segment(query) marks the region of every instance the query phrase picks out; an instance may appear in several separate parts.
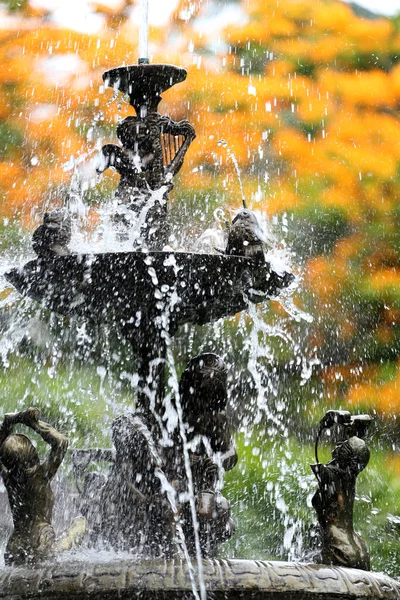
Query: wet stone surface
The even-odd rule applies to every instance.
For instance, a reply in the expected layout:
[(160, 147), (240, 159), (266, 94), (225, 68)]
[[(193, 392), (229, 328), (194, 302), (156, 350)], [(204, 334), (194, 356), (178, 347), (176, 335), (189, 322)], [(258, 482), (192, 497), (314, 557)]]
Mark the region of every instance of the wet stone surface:
[[(80, 562), (64, 562), (53, 565), (44, 565), (35, 569), (24, 568), (0, 570), (0, 598), (11, 600), (23, 600), (39, 598), (67, 598), (78, 600), (85, 598), (104, 600), (118, 598), (122, 599), (145, 598), (176, 599), (193, 598), (188, 568), (183, 562), (165, 561), (137, 561), (124, 558), (116, 558), (103, 562), (87, 562), (84, 567)], [(384, 575), (359, 570), (298, 563), (271, 562), (244, 560), (208, 560), (203, 562), (204, 578), (208, 599), (236, 599), (243, 598), (277, 600), (349, 600), (354, 598), (399, 600), (400, 594), (400, 583)]]

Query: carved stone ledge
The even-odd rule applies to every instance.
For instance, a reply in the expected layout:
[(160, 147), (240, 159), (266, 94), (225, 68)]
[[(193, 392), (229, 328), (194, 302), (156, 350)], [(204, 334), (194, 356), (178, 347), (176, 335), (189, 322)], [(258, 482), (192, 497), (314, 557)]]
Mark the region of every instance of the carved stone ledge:
[[(193, 597), (188, 568), (184, 562), (170, 561), (143, 561), (116, 557), (110, 560), (65, 561), (36, 568), (9, 568), (0, 570), (0, 598), (9, 600), (60, 599), (78, 600), (89, 599), (102, 600), (139, 598), (143, 600), (152, 598), (169, 599), (188, 599)], [(204, 560), (203, 565), (205, 582), (208, 598), (230, 600), (243, 599), (262, 600), (350, 600), (356, 598), (375, 600), (385, 599), (396, 600), (400, 599), (400, 583), (385, 575), (358, 570), (310, 564), (245, 560)]]

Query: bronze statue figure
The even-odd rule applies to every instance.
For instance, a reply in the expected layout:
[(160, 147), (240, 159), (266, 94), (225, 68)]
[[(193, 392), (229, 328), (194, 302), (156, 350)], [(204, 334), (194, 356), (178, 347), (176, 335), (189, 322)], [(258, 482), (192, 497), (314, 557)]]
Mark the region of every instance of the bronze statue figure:
[(171, 539), (170, 523), (172, 518), (169, 504), (161, 492), (160, 480), (157, 475), (158, 470), (163, 468), (163, 462), (157, 442), (144, 416), (122, 415), (115, 420), (112, 427), (112, 436), (116, 454), (101, 495), (101, 503), (102, 537), (115, 549), (136, 551), (149, 556), (160, 556), (168, 550)]
[[(5, 415), (0, 431), (0, 462), (1, 474), (7, 491), (13, 518), (14, 530), (7, 544), (5, 555), (5, 563), (15, 565), (36, 562), (50, 557), (54, 550), (55, 536), (51, 522), (54, 502), (54, 496), (50, 484), (64, 458), (68, 444), (67, 438), (43, 421), (39, 420), (40, 414), (37, 408), (29, 408), (21, 412)], [(37, 452), (30, 440), (24, 435), (11, 433), (16, 424), (26, 425), (41, 436), (51, 447), (50, 456), (41, 463)]]
[(265, 262), (263, 235), (261, 228), (256, 215), (248, 209), (244, 208), (239, 211), (233, 220), (229, 230), (227, 244), (225, 250), (225, 254), (247, 257), (257, 261)]
[[(174, 542), (173, 517), (170, 505), (161, 490), (159, 474), (164, 466), (161, 451), (145, 415), (133, 414), (120, 415), (112, 424), (112, 435), (115, 450), (95, 449), (74, 451), (72, 455), (77, 488), (81, 495), (81, 513), (88, 520), (89, 534), (89, 544), (94, 545), (102, 544), (115, 550), (139, 553), (144, 556), (158, 557), (173, 551), (172, 547), (176, 550)], [(93, 462), (108, 463), (108, 474), (104, 470), (88, 471)]]
[[(236, 465), (237, 455), (226, 410), (227, 406), (227, 367), (218, 355), (211, 353), (204, 353), (192, 358), (181, 376), (179, 387), (180, 399), (186, 432), (193, 483), (199, 526), (200, 545), (204, 556), (214, 556), (219, 545), (233, 535), (235, 527), (230, 515), (229, 503), (222, 495), (220, 491), (221, 476)], [(189, 550), (194, 553), (194, 541), (193, 528), (189, 514), (189, 506), (182, 507), (183, 528)], [(182, 465), (180, 472), (185, 480), (185, 472)]]
[(38, 227), (33, 234), (32, 243), (33, 249), (39, 258), (49, 258), (55, 255), (64, 255), (70, 253), (68, 246), (71, 240), (71, 227), (72, 229), (71, 217), (67, 210), (61, 208), (50, 211), (44, 214), (43, 224)]
[[(317, 513), (321, 540), (320, 559), (321, 563), (370, 570), (370, 560), (367, 548), (363, 540), (353, 529), (353, 509), (355, 497), (356, 480), (358, 475), (368, 464), (370, 455), (369, 450), (363, 438), (372, 419), (367, 415), (352, 416), (346, 411), (329, 411), (321, 421), (316, 443), (316, 464), (310, 465), (318, 481), (318, 489), (313, 498), (312, 503)], [(337, 428), (343, 439), (337, 444), (332, 453), (332, 460), (325, 464), (318, 462), (318, 441), (323, 430)]]
[[(173, 187), (172, 179), (182, 166), (186, 152), (196, 136), (193, 128), (188, 121), (175, 122), (165, 115), (161, 115), (157, 112), (148, 112), (143, 118), (136, 116), (129, 116), (118, 125), (117, 135), (122, 143), (122, 147), (112, 144), (105, 145), (101, 150), (105, 161), (98, 169), (98, 174), (111, 167), (117, 171), (121, 176), (116, 196), (120, 204), (131, 210), (138, 215), (143, 214), (143, 220), (140, 224), (142, 237), (150, 248), (163, 246), (166, 242), (165, 222), (168, 196)], [(127, 218), (116, 216), (126, 226), (130, 226)], [(160, 194), (155, 194), (160, 189)]]
[[(234, 533), (234, 524), (230, 516), (229, 504), (220, 491), (222, 473), (236, 466), (237, 456), (226, 413), (227, 397), (227, 376), (225, 364), (216, 354), (206, 353), (192, 359), (182, 375), (179, 388), (183, 423), (186, 438), (184, 443), (181, 428), (176, 429), (168, 446), (162, 441), (151, 415), (143, 407), (139, 413), (119, 416), (112, 425), (112, 437), (115, 450), (103, 450), (99, 449), (75, 451), (72, 456), (77, 483), (82, 496), (81, 511), (88, 521), (93, 545), (101, 541), (113, 549), (138, 552), (151, 557), (175, 555), (179, 548), (178, 527), (184, 533), (187, 549), (191, 555), (195, 555), (195, 542), (194, 527), (188, 493), (190, 488), (185, 461), (184, 444), (188, 450), (201, 549), (204, 556), (214, 556), (219, 545)], [(87, 470), (93, 461), (110, 463), (108, 475)], [(164, 492), (168, 487), (175, 499), (174, 506)]]

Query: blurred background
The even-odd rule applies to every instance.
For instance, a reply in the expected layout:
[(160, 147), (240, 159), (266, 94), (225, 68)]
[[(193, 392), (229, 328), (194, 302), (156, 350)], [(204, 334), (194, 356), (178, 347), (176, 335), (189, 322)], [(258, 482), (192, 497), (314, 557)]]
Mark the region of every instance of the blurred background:
[[(221, 550), (224, 556), (295, 559), (305, 557), (309, 527), (314, 518), (311, 501), (316, 485), (308, 465), (314, 460), (312, 444), (318, 421), (329, 407), (373, 414), (370, 464), (359, 478), (355, 523), (370, 548), (373, 568), (399, 576), (400, 550), (400, 18), (395, 2), (346, 3), (335, 0), (189, 0), (150, 2), (150, 62), (172, 63), (188, 69), (187, 81), (166, 92), (159, 109), (176, 120), (188, 118), (198, 132), (171, 194), (170, 218), (183, 243), (214, 227), (219, 208), (228, 216), (241, 206), (241, 184), (249, 207), (262, 213), (275, 247), (287, 256), (299, 282), (294, 297), (208, 327), (184, 327), (176, 337), (173, 349), (178, 372), (197, 351), (216, 350), (230, 363), (230, 395), (240, 459), (237, 468), (226, 476), (225, 490), (238, 525), (237, 535)], [(133, 111), (123, 98), (113, 99), (113, 91), (102, 87), (103, 70), (138, 61), (138, 8), (134, 0), (79, 1), (9, 0), (0, 4), (0, 271), (31, 257), (30, 238), (48, 208), (62, 205), (74, 181), (77, 165), (109, 141), (116, 142), (116, 123)], [(88, 324), (67, 322), (17, 295), (2, 278), (0, 288), (0, 406), (5, 412), (34, 403), (53, 424), (68, 433), (73, 447), (106, 444), (110, 420), (132, 397), (129, 356), (119, 354), (104, 332), (93, 331)], [(78, 187), (86, 208), (87, 234), (97, 225), (99, 205), (115, 191), (118, 178), (108, 171), (100, 180)]]

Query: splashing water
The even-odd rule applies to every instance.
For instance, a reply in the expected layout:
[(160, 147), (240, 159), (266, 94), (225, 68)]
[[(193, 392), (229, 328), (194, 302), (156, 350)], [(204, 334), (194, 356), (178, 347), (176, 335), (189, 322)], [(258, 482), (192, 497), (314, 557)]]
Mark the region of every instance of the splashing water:
[[(172, 485), (168, 481), (161, 470), (156, 471), (156, 475), (160, 480), (161, 484), (161, 493), (165, 493), (172, 510), (174, 517), (174, 524), (176, 528), (177, 538), (182, 548), (185, 560), (188, 567), (189, 576), (193, 593), (196, 600), (206, 600), (207, 597), (206, 593), (203, 573), (202, 568), (198, 568), (198, 575), (200, 594), (199, 593), (195, 575), (195, 569), (187, 548), (185, 536), (182, 526), (179, 519), (176, 491)], [(200, 553), (200, 563), (201, 561), (201, 551)]]
[(234, 153), (226, 141), (222, 139), (223, 140), (219, 140), (217, 144), (225, 149), (228, 157), (232, 162), (234, 166), (235, 170), (237, 176), (240, 189), (243, 208), (247, 208), (246, 202), (243, 185), (241, 175), (241, 173), (237, 159)]
[[(199, 588), (200, 596), (198, 596), (196, 589), (195, 596), (201, 600), (206, 600), (207, 596), (206, 592), (199, 533), (199, 528), (196, 509), (194, 489), (192, 472), (185, 429), (183, 413), (179, 393), (179, 383), (174, 361), (171, 351), (171, 344), (167, 344), (167, 358), (171, 376), (169, 382), (174, 392), (177, 411), (179, 432), (182, 442), (185, 468), (188, 484), (189, 499), (194, 533), (197, 564)], [(191, 573), (194, 569), (189, 561), (189, 569)], [(196, 588), (194, 580), (191, 577), (192, 585)]]

